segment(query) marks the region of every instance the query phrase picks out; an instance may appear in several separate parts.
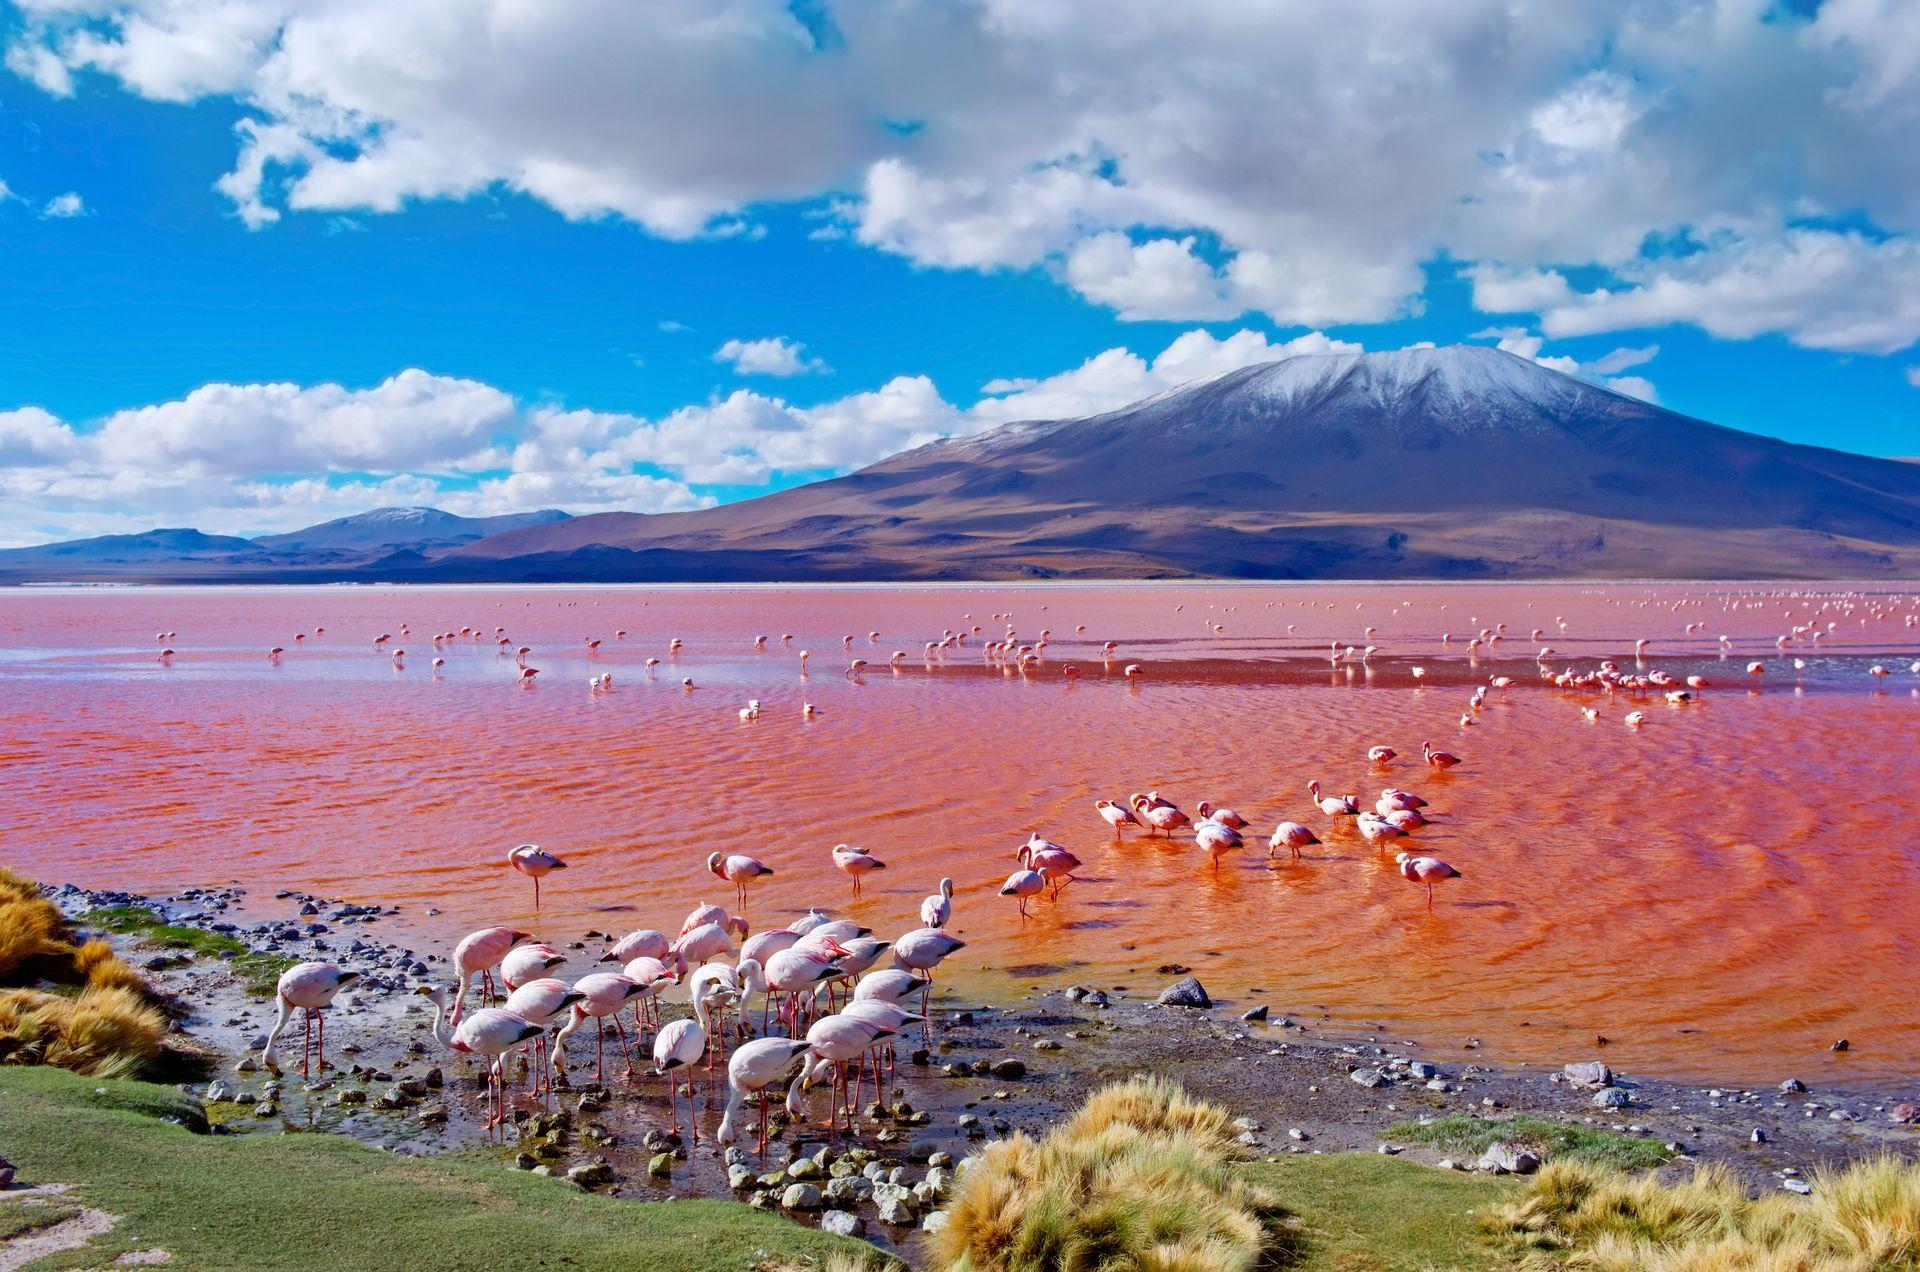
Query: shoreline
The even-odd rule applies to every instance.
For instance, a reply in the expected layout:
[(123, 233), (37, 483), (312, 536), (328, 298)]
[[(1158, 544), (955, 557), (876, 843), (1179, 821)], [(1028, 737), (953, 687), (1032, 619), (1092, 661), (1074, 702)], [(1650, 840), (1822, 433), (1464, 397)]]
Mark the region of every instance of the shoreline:
[[(1486, 1133), (1491, 1122), (1582, 1134), (1676, 1179), (1704, 1162), (1728, 1165), (1752, 1191), (1790, 1188), (1817, 1168), (1920, 1145), (1920, 1126), (1895, 1121), (1920, 1097), (1920, 1083), (1872, 1088), (1703, 1086), (1615, 1072), (1602, 1085), (1573, 1083), (1562, 1071), (1427, 1056), (1421, 1048), (1381, 1035), (1348, 1036), (1280, 1016), (1249, 1022), (1230, 1009), (1157, 1006), (1154, 991), (1037, 991), (1005, 1005), (936, 996), (932, 1040), (903, 1036), (882, 1108), (864, 1100), (858, 1143), (810, 1124), (788, 1128), (762, 1160), (749, 1152), (723, 1155), (711, 1139), (725, 1094), (706, 1097), (696, 1142), (666, 1137), (666, 1087), (645, 1062), (632, 1080), (610, 1062), (606, 1092), (592, 1086), (593, 1046), (574, 1039), (568, 1068), (579, 1083), (547, 1105), (520, 1103), (520, 1141), (489, 1147), (479, 1125), (477, 1066), (433, 1044), (416, 985), (450, 980), (445, 957), (389, 939), (382, 909), (288, 892), (289, 908), (315, 911), (296, 920), (241, 924), (230, 916), (243, 892), (209, 887), (161, 897), (57, 885), (48, 894), (84, 928), (93, 908), (139, 905), (178, 925), (220, 933), (268, 957), (327, 958), (365, 976), (329, 1013), (330, 1072), (306, 1083), (283, 1038), (278, 1085), (251, 1058), (274, 1013), (221, 959), (171, 952), (136, 932), (111, 937), (151, 982), (186, 1010), (177, 1028), (213, 1061), (211, 1080), (187, 1085), (228, 1134), (331, 1130), (399, 1154), (477, 1153), (630, 1198), (727, 1196), (817, 1222), (818, 1206), (845, 1205), (869, 1240), (894, 1249), (938, 1201), (953, 1165), (990, 1139), (1052, 1127), (1097, 1087), (1144, 1072), (1161, 1074), (1238, 1115), (1244, 1149), (1255, 1157), (1378, 1151), (1439, 1168), (1490, 1169), (1463, 1139), (1423, 1142), (1416, 1126), (1442, 1118)], [(580, 961), (560, 971), (571, 978), (595, 969), (606, 942), (582, 932), (555, 945)], [(812, 1180), (830, 1191), (797, 1211), (780, 1205), (793, 1184)], [(805, 1097), (809, 1119), (823, 1117), (826, 1097), (818, 1088)], [(687, 1012), (673, 987), (663, 999), (668, 1019)], [(783, 1169), (824, 1149), (824, 1164)], [(525, 1086), (524, 1060), (512, 1077)]]

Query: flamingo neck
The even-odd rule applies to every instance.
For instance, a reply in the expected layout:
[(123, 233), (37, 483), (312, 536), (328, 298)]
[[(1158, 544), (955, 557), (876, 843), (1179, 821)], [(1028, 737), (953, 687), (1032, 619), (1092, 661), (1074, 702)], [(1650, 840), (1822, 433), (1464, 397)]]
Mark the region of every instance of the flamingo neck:
[(290, 1021), (295, 1006), (283, 995), (276, 995), (277, 1003), (277, 1012), (275, 1021), (268, 1034), (262, 1050), (262, 1067), (272, 1071), (273, 1055), (275, 1043)]
[[(432, 1035), (436, 1042), (458, 1049), (454, 1042), (451, 1028), (447, 1025), (448, 1013), (446, 1006), (442, 1002), (434, 1001), (434, 1017), (432, 1027)], [(456, 997), (456, 1014), (460, 999)]]

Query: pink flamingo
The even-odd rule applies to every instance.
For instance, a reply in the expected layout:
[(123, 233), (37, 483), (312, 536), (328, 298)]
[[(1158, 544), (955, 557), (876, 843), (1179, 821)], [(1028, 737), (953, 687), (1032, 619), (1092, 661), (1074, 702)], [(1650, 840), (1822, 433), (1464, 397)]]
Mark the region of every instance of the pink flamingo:
[(1429, 912), (1433, 910), (1433, 887), (1446, 879), (1462, 877), (1461, 873), (1447, 863), (1437, 858), (1399, 853), (1394, 857), (1401, 874), (1407, 880), (1426, 887)]
[[(900, 968), (923, 974), (921, 989), (921, 1016), (927, 1017), (934, 970), (948, 957), (965, 947), (966, 943), (937, 928), (921, 928), (909, 932), (896, 939), (893, 950), (895, 962)], [(860, 988), (877, 977), (871, 974), (856, 989), (856, 998), (861, 997)], [(930, 1020), (923, 1024), (923, 1036), (930, 1031)]]
[(481, 977), (483, 998), (490, 1004), (495, 993), (492, 981), (492, 970), (516, 944), (529, 939), (531, 934), (503, 926), (478, 930), (466, 936), (454, 948), (453, 959), (459, 980), (450, 1018), (451, 1023), (458, 1025), (475, 975)]
[(801, 934), (790, 928), (776, 928), (755, 934), (743, 943), (740, 950), (741, 960), (753, 960), (763, 965), (774, 954), (793, 947), (801, 938)]
[(1195, 832), (1195, 845), (1210, 854), (1213, 867), (1217, 872), (1221, 853), (1242, 847), (1243, 839), (1234, 828), (1212, 820), (1204, 820), (1197, 825)]
[(1270, 859), (1282, 847), (1289, 849), (1294, 859), (1300, 858), (1302, 848), (1322, 843), (1308, 827), (1292, 821), (1282, 821), (1277, 826), (1270, 839)]
[(637, 1034), (642, 1035), (650, 1023), (657, 1028), (659, 996), (666, 986), (677, 982), (678, 978), (672, 968), (663, 960), (643, 955), (628, 961), (620, 973), (642, 985), (643, 992), (633, 998)]
[(1044, 876), (1036, 871), (1024, 868), (1009, 875), (998, 895), (1016, 897), (1023, 922), (1028, 916), (1026, 905), (1028, 897), (1036, 895), (1047, 888), (1047, 882)]
[(772, 869), (751, 856), (714, 852), (708, 858), (707, 867), (713, 874), (734, 884), (736, 888), (737, 900), (744, 916), (746, 908), (747, 884), (757, 878), (775, 873)]
[[(671, 1132), (678, 1133), (676, 1082), (673, 1076), (674, 1069), (693, 1068), (706, 1052), (707, 1040), (706, 1032), (696, 1020), (681, 1018), (668, 1023), (660, 1031), (655, 1040), (653, 1051), (656, 1073), (667, 1076), (670, 1108)], [(689, 1083), (689, 1101), (690, 1127), (693, 1139), (698, 1142), (698, 1120), (692, 1109), (692, 1087)]]
[(631, 1051), (618, 1013), (629, 1000), (645, 992), (645, 986), (621, 973), (596, 973), (581, 978), (573, 987), (585, 996), (571, 1006), (571, 1014), (554, 1039), (555, 1070), (564, 1078), (564, 1042), (590, 1018), (595, 1019), (597, 1026), (597, 1051), (596, 1080), (604, 1084), (604, 1036), (606, 1019), (613, 1020), (630, 1077), (633, 1071)]
[[(770, 1014), (773, 996), (778, 993), (786, 1000), (777, 1013), (779, 1019), (797, 1031), (800, 1011), (800, 996), (841, 975), (843, 969), (827, 954), (795, 947), (774, 954), (764, 966), (765, 996)], [(763, 1032), (769, 1028), (771, 1018), (763, 1018)]]
[(1016, 858), (1030, 869), (1039, 873), (1051, 887), (1056, 898), (1061, 886), (1072, 879), (1072, 872), (1082, 864), (1079, 858), (1061, 845), (1045, 839), (1036, 834), (1030, 834), (1029, 840), (1016, 854)]
[(662, 932), (652, 929), (641, 929), (629, 933), (618, 941), (599, 961), (624, 963), (636, 957), (647, 956), (665, 959), (671, 947), (670, 939)]
[(545, 943), (516, 946), (503, 957), (500, 964), (501, 978), (509, 992), (562, 966), (567, 962), (567, 958)]
[(1129, 825), (1137, 826), (1142, 825), (1131, 809), (1108, 799), (1102, 799), (1095, 802), (1096, 811), (1113, 829), (1116, 840), (1122, 839), (1122, 828)]
[(344, 971), (335, 964), (324, 962), (303, 962), (290, 968), (279, 977), (276, 990), (277, 1013), (275, 1022), (268, 1034), (261, 1053), (261, 1065), (271, 1073), (280, 1073), (274, 1054), (274, 1044), (287, 1025), (295, 1008), (304, 1011), (305, 1033), (303, 1043), (302, 1076), (308, 1075), (316, 1023), (318, 1027), (318, 1069), (324, 1071), (328, 1066), (324, 1056), (324, 1014), (340, 990), (360, 977), (360, 973)]
[(1423, 741), (1422, 746), (1423, 755), (1427, 764), (1433, 767), (1444, 771), (1462, 763), (1460, 757), (1447, 752), (1435, 750), (1429, 741)]
[(809, 1044), (803, 1039), (761, 1038), (744, 1043), (736, 1049), (728, 1065), (729, 1098), (716, 1137), (723, 1147), (732, 1145), (738, 1136), (734, 1121), (750, 1095), (759, 1094), (761, 1113), (757, 1152), (764, 1153), (767, 1145), (767, 1088), (792, 1072), (795, 1062), (808, 1052)]
[(931, 928), (942, 928), (951, 920), (954, 886), (952, 878), (942, 878), (937, 893), (924, 899), (921, 906), (920, 915), (923, 926)]
[(828, 1117), (822, 1127), (838, 1129), (837, 1109), (845, 1095), (848, 1134), (855, 1132), (853, 1108), (859, 1103), (860, 1071), (856, 1070), (851, 1093), (847, 1095), (846, 1063), (862, 1056), (878, 1042), (895, 1035), (895, 1030), (866, 1020), (842, 1015), (830, 1015), (816, 1021), (808, 1031), (806, 1038), (810, 1051), (819, 1059), (819, 1064), (810, 1068), (802, 1082), (807, 1086), (817, 1082), (828, 1066), (833, 1066)]
[(540, 1026), (503, 1009), (483, 1008), (449, 1030), (447, 1026), (447, 1003), (445, 987), (422, 985), (413, 992), (431, 999), (435, 1010), (431, 1031), (435, 1040), (463, 1054), (476, 1054), (488, 1057), (486, 1081), (487, 1132), (505, 1126), (507, 1101), (504, 1056), (518, 1045), (543, 1033)]
[(523, 844), (511, 849), (507, 856), (509, 867), (533, 879), (537, 913), (540, 908), (540, 880), (552, 870), (565, 868), (566, 864), (562, 859), (534, 844)]
[(1397, 756), (1397, 752), (1389, 746), (1378, 745), (1370, 748), (1367, 753), (1367, 759), (1377, 765), (1383, 765), (1390, 764)]
[(1249, 824), (1246, 819), (1230, 808), (1216, 808), (1210, 801), (1202, 800), (1196, 807), (1203, 820), (1210, 820), (1234, 830), (1246, 829)]
[(528, 981), (514, 988), (505, 1005), (505, 1010), (540, 1027), (542, 1033), (534, 1040), (535, 1064), (539, 1071), (538, 1078), (531, 1088), (536, 1095), (551, 1087), (552, 1066), (548, 1051), (547, 1028), (560, 1022), (574, 1003), (582, 1001), (586, 995), (555, 978), (541, 978)]
[(1138, 818), (1148, 826), (1150, 835), (1156, 830), (1170, 837), (1172, 830), (1191, 824), (1187, 815), (1170, 801), (1150, 792), (1146, 795), (1134, 794), (1130, 801)]
[(1362, 836), (1377, 847), (1383, 849), (1387, 843), (1402, 836), (1405, 832), (1399, 827), (1370, 811), (1360, 813), (1356, 824)]
[(1317, 779), (1308, 782), (1309, 793), (1322, 813), (1330, 817), (1356, 815), (1358, 811), (1356, 795), (1322, 797), (1320, 784)]
[(862, 849), (846, 844), (838, 844), (832, 850), (832, 859), (835, 867), (853, 878), (852, 896), (857, 899), (862, 893), (862, 877), (871, 872), (885, 868), (885, 864)]

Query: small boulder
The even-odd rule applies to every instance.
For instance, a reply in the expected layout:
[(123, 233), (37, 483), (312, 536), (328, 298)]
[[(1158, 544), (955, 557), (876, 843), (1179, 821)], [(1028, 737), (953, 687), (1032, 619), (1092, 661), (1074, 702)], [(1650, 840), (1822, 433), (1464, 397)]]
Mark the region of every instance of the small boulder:
[(1198, 978), (1189, 976), (1170, 985), (1162, 991), (1157, 1000), (1160, 1005), (1203, 1009), (1212, 1007), (1212, 1001)]
[(1541, 1163), (1539, 1157), (1530, 1151), (1499, 1140), (1488, 1146), (1481, 1159), (1480, 1166), (1499, 1174), (1531, 1174), (1537, 1171)]
[(810, 1183), (795, 1183), (788, 1186), (783, 1192), (780, 1199), (781, 1208), (786, 1210), (809, 1211), (820, 1209), (822, 1202), (822, 1194), (820, 1188)]
[(864, 1220), (849, 1211), (841, 1210), (828, 1210), (821, 1215), (820, 1226), (822, 1231), (845, 1237), (858, 1237), (865, 1231)]
[(1632, 1101), (1629, 1093), (1619, 1087), (1607, 1087), (1596, 1092), (1591, 1099), (1595, 1106), (1603, 1108), (1624, 1108)]
[(1376, 1089), (1391, 1086), (1391, 1080), (1380, 1068), (1364, 1067), (1352, 1071), (1349, 1076), (1352, 1081), (1362, 1086)]
[(1268, 1017), (1269, 1011), (1267, 1006), (1263, 1004), (1254, 1007), (1245, 1012), (1241, 1016), (1242, 1021), (1257, 1022), (1265, 1021)]
[(1589, 1061), (1565, 1064), (1563, 1074), (1569, 1082), (1592, 1087), (1606, 1087), (1612, 1085), (1614, 1076), (1609, 1066), (1604, 1061)]

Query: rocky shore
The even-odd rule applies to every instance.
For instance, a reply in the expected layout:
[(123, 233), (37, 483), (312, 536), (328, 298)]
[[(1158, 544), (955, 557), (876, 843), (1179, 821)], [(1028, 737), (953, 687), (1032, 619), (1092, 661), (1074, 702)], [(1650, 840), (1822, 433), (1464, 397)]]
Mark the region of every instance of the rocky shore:
[[(1777, 1086), (1705, 1088), (1616, 1072), (1589, 1055), (1552, 1070), (1428, 1059), (1411, 1039), (1334, 1034), (1259, 1005), (1216, 1006), (1191, 976), (1151, 993), (1088, 985), (996, 1005), (937, 998), (930, 1033), (902, 1037), (881, 1098), (863, 1104), (858, 1139), (825, 1129), (826, 1090), (807, 1093), (807, 1121), (777, 1129), (766, 1157), (754, 1155), (752, 1135), (723, 1154), (712, 1139), (725, 1096), (724, 1073), (694, 1073), (698, 1118), (669, 1133), (667, 1086), (638, 1053), (631, 1077), (610, 1035), (605, 1085), (592, 1081), (595, 1048), (583, 1032), (569, 1047), (574, 1087), (516, 1104), (514, 1131), (503, 1142), (484, 1133), (478, 1065), (433, 1043), (428, 1005), (413, 988), (453, 980), (445, 955), (390, 938), (398, 910), (293, 892), (251, 899), (236, 889), (202, 888), (158, 898), (61, 886), (52, 896), (84, 928), (92, 915), (123, 915), (113, 940), (177, 1006), (184, 1044), (205, 1051), (216, 1077), (193, 1086), (223, 1133), (338, 1132), (401, 1154), (456, 1152), (496, 1157), (502, 1166), (567, 1177), (579, 1186), (631, 1197), (730, 1196), (892, 1247), (928, 1221), (959, 1163), (983, 1140), (1050, 1127), (1100, 1085), (1146, 1071), (1174, 1078), (1195, 1094), (1235, 1110), (1249, 1155), (1376, 1151), (1455, 1170), (1527, 1171), (1537, 1164), (1542, 1131), (1670, 1172), (1708, 1161), (1728, 1164), (1754, 1189), (1804, 1190), (1813, 1167), (1920, 1145), (1920, 1079), (1911, 1091), (1820, 1090), (1784, 1072)], [(283, 1076), (263, 1072), (254, 1057), (274, 1014), (270, 997), (258, 996), (260, 959), (327, 959), (362, 975), (328, 1016), (329, 1071), (301, 1077), (298, 1034), (281, 1051)], [(123, 920), (129, 906), (233, 943), (211, 955)], [(581, 931), (558, 945), (576, 960), (561, 975), (590, 972), (615, 934)], [(522, 1057), (511, 1075), (524, 1091), (529, 1076)]]

